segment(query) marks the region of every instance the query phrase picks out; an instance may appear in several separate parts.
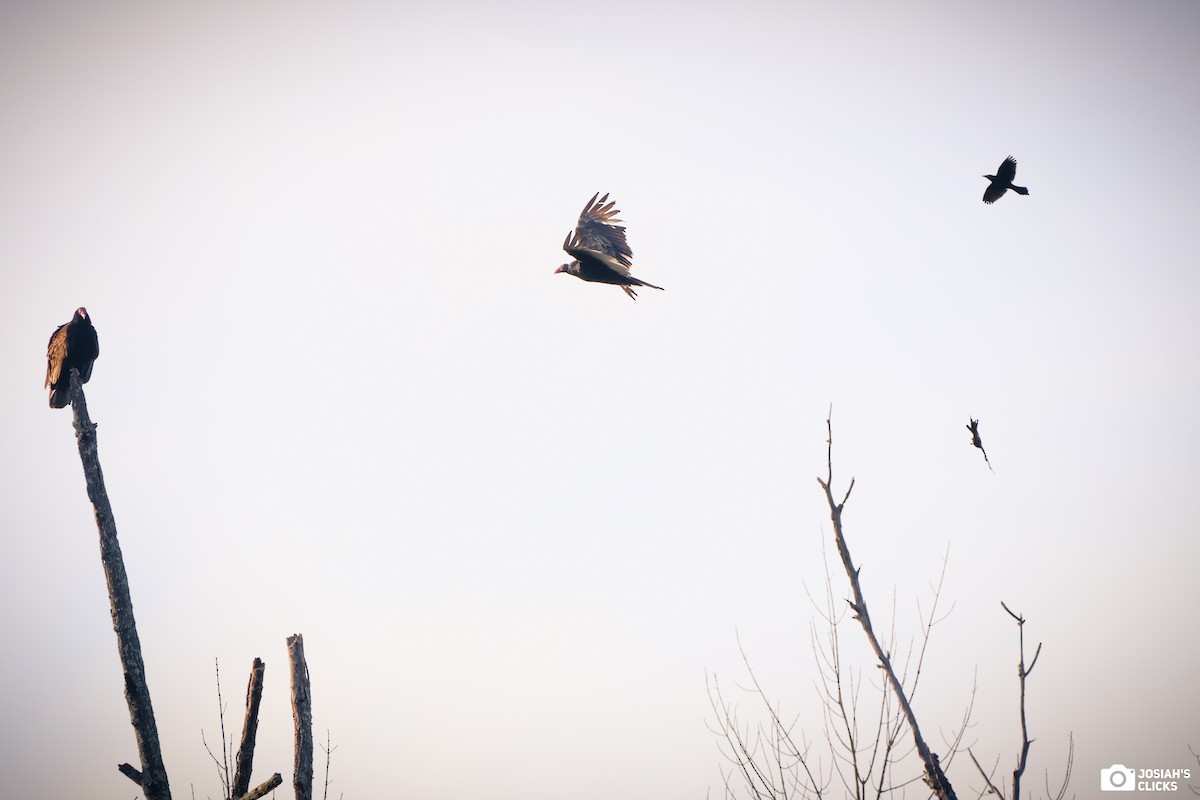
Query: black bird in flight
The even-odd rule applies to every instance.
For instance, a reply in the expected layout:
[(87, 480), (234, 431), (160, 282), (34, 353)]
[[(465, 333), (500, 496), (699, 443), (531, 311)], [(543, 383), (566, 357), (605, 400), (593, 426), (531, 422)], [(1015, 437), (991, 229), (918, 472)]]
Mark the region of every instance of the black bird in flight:
[(990, 182), (982, 198), (984, 203), (989, 204), (993, 203), (1001, 197), (1010, 189), (1021, 195), (1029, 195), (1027, 187), (1017, 186), (1012, 182), (1015, 177), (1017, 162), (1013, 157), (1008, 156), (999, 167), (996, 175), (984, 175)]
[(88, 382), (91, 376), (94, 361), (99, 355), (98, 337), (85, 308), (81, 307), (75, 311), (72, 319), (67, 323), (58, 327), (50, 338), (47, 350), (47, 370), (44, 388), (49, 387), (49, 404), (51, 408), (64, 408), (69, 402), (71, 368), (78, 369), (80, 384)]
[(632, 298), (637, 299), (633, 286), (642, 286), (662, 290), (663, 288), (638, 279), (630, 275), (632, 252), (626, 240), (625, 227), (614, 224), (622, 221), (615, 218), (620, 212), (614, 209), (615, 201), (609, 202), (607, 193), (601, 198), (598, 193), (584, 206), (573, 234), (569, 232), (562, 248), (576, 260), (556, 268), (555, 273), (567, 273), (586, 281), (617, 285)]
[(967, 427), (972, 436), (971, 444), (982, 451), (988, 469), (994, 473), (983, 445), (978, 429), (979, 420), (973, 419), (969, 417), (970, 423)]

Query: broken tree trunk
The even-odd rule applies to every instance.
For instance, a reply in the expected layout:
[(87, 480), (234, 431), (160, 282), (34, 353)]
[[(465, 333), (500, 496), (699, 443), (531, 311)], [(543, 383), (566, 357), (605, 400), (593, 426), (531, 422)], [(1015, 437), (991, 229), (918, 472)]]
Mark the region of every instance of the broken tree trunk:
[(296, 800), (312, 800), (313, 766), (313, 748), (311, 698), (309, 676), (303, 650), (303, 639), (301, 634), (296, 634), (287, 638), (287, 643), (291, 668), (291, 692), (295, 730), (294, 767), (293, 783)]
[(275, 773), (271, 778), (252, 791), (236, 799), (239, 800), (257, 800), (262, 797), (271, 792), (282, 783), (282, 778), (279, 773)]
[(170, 800), (170, 792), (146, 678), (140, 643), (136, 629), (128, 581), (118, 540), (114, 517), (104, 483), (98, 456), (96, 426), (90, 419), (77, 370), (72, 368), (70, 378), (70, 395), (76, 434), (89, 498), (92, 503), (99, 534), (101, 557), (110, 598), (111, 612), (124, 678), (125, 692), (142, 766), (141, 772), (131, 768), (121, 771), (140, 785), (146, 800)]
[(265, 665), (261, 659), (255, 658), (252, 665), (252, 669), (247, 691), (246, 709), (240, 745), (236, 758), (235, 774), (231, 796), (238, 799), (249, 791), (258, 720), (258, 716), (263, 688)]

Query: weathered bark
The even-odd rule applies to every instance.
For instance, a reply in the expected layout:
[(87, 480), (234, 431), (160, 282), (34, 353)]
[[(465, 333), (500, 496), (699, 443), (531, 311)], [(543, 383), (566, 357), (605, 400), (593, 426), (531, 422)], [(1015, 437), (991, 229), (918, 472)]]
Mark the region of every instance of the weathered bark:
[(124, 678), (125, 692), (142, 765), (139, 782), (129, 771), (120, 770), (140, 785), (146, 800), (170, 800), (170, 792), (146, 678), (144, 665), (134, 617), (128, 581), (118, 540), (114, 517), (104, 484), (97, 448), (96, 425), (91, 422), (76, 368), (72, 369), (70, 377), (70, 395), (76, 434), (89, 498), (92, 503), (99, 532), (100, 551), (110, 598), (111, 612)]
[(830, 510), (838, 551), (849, 579), (854, 597), (850, 607), (863, 628), (909, 725), (917, 752), (925, 768), (924, 780), (937, 797), (941, 800), (956, 800), (956, 794), (940, 765), (938, 755), (930, 750), (923, 737), (903, 686), (895, 672), (888, 653), (882, 647), (874, 631), (859, 581), (860, 568), (855, 568), (844, 536), (841, 515), (855, 483), (852, 478), (841, 503), (836, 502), (831, 491), (832, 477), (832, 439), (831, 418), (827, 423), (829, 435), (827, 461), (828, 471), (826, 479), (817, 479), (825, 493)]
[(240, 744), (236, 759), (235, 774), (231, 796), (235, 798), (241, 797), (248, 792), (251, 775), (258, 720), (258, 715), (263, 687), (265, 664), (260, 658), (254, 658), (247, 691), (246, 710)]
[(132, 781), (140, 786), (142, 783), (142, 773), (127, 763), (118, 764), (118, 771), (130, 778)]
[(277, 787), (282, 784), (282, 778), (279, 773), (275, 773), (270, 779), (259, 786), (252, 791), (239, 797), (235, 795), (236, 800), (257, 800), (269, 793)]
[(301, 634), (296, 634), (287, 638), (287, 643), (291, 668), (291, 692), (295, 734), (293, 783), (296, 800), (312, 800), (313, 766), (313, 750), (311, 696), (309, 676), (303, 650), (303, 639)]

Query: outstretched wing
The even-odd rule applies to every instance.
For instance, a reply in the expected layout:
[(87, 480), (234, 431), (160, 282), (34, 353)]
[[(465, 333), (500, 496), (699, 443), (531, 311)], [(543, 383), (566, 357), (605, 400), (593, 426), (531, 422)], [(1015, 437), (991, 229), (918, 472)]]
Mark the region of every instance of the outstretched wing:
[(982, 199), (985, 204), (989, 204), (993, 203), (1006, 193), (1007, 190), (1004, 184), (998, 179), (991, 182), (986, 188)]
[(62, 366), (67, 354), (67, 324), (59, 326), (50, 338), (47, 351), (47, 371), (44, 389), (57, 383), (61, 374)]
[(1016, 160), (1012, 156), (1008, 156), (1002, 163), (997, 171), (997, 177), (1002, 183), (1006, 185), (1012, 182), (1015, 177), (1017, 164)]
[(584, 250), (602, 254), (608, 257), (605, 261), (610, 263), (614, 261), (627, 272), (631, 267), (632, 252), (627, 242), (624, 227), (614, 224), (622, 221), (616, 218), (620, 212), (614, 208), (616, 201), (609, 201), (607, 193), (601, 198), (598, 192), (584, 207), (573, 235), (569, 235), (564, 247), (567, 252), (576, 255), (573, 250)]

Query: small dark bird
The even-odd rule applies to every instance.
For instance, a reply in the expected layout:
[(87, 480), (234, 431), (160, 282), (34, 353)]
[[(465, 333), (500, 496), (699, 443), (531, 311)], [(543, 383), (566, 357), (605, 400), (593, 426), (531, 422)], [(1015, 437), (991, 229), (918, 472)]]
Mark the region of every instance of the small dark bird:
[(607, 193), (601, 198), (598, 193), (585, 205), (573, 234), (569, 232), (562, 248), (576, 260), (556, 268), (555, 273), (568, 273), (586, 281), (617, 285), (633, 299), (637, 296), (632, 286), (642, 286), (662, 290), (663, 288), (633, 277), (630, 273), (632, 252), (626, 240), (625, 227), (614, 224), (622, 221), (615, 218), (620, 212), (614, 209), (615, 202), (609, 202)]
[(80, 384), (88, 382), (91, 376), (94, 361), (99, 355), (98, 337), (85, 308), (80, 307), (75, 312), (71, 321), (58, 327), (49, 340), (47, 351), (47, 370), (45, 384), (49, 389), (49, 404), (51, 408), (64, 408), (69, 402), (71, 368), (78, 369)]
[(1001, 197), (1010, 189), (1021, 195), (1029, 195), (1027, 187), (1018, 186), (1012, 183), (1015, 177), (1017, 162), (1013, 157), (1008, 156), (999, 167), (996, 175), (984, 175), (990, 182), (983, 196), (983, 202), (987, 204), (993, 203)]
[(970, 423), (967, 427), (971, 433), (972, 437), (971, 443), (982, 452), (989, 470), (994, 472), (990, 464), (986, 451), (983, 446), (981, 438), (978, 429), (979, 420), (973, 419), (969, 417)]

